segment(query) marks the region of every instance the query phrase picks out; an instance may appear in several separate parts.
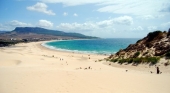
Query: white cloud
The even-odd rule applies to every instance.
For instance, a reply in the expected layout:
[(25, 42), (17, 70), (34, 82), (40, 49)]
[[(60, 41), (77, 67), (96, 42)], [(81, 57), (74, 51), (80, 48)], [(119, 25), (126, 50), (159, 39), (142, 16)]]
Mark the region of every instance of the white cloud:
[(161, 18), (162, 18), (166, 15), (162, 14), (158, 14), (160, 15), (146, 15), (138, 16), (137, 18), (143, 19), (146, 20), (154, 19)]
[(81, 31), (90, 31), (94, 29), (98, 28), (96, 24), (90, 22), (86, 22), (81, 24), (74, 22), (76, 23), (62, 23), (56, 27), (58, 28), (56, 29), (60, 29), (66, 31), (78, 31), (76, 30)]
[(1, 31), (5, 31), (12, 30), (12, 29), (5, 25), (1, 24), (0, 25), (0, 29)]
[(27, 7), (28, 10), (41, 12), (49, 15), (55, 15), (55, 13), (51, 10), (47, 10), (48, 6), (44, 3), (37, 2), (35, 5)]
[[(63, 6), (74, 6), (87, 4), (91, 4), (95, 3), (106, 2), (102, 0), (41, 0), (42, 2), (51, 3), (61, 3), (65, 5)], [(107, 1), (108, 0), (106, 0), (106, 1)]]
[(148, 29), (149, 31), (153, 31), (157, 29), (157, 26), (149, 26)]
[(107, 12), (121, 14), (126, 14), (141, 15), (147, 15), (151, 14), (153, 15), (160, 14), (159, 11), (160, 13), (160, 9), (162, 9), (162, 5), (167, 3), (170, 1), (166, 0), (156, 0), (158, 1), (152, 0), (113, 0), (115, 1), (110, 1), (110, 5), (109, 2), (107, 6), (106, 4), (105, 6), (98, 9), (99, 12)]
[(63, 16), (67, 16), (68, 14), (69, 13), (65, 12), (64, 11)]
[(13, 20), (4, 24), (0, 24), (0, 30), (12, 30), (16, 28), (17, 27), (28, 27), (32, 26), (32, 24), (21, 22), (17, 20)]
[(166, 29), (170, 28), (170, 20), (169, 22), (163, 23), (160, 25), (165, 29)]
[(77, 22), (73, 23), (62, 23), (56, 27), (58, 28), (56, 29), (67, 31), (78, 31), (76, 30), (81, 31), (92, 31), (96, 30), (96, 31), (100, 29), (100, 30), (104, 31), (105, 30), (113, 30), (114, 28), (114, 26), (123, 25), (132, 25), (133, 23), (133, 18), (129, 16), (123, 16), (119, 17), (110, 19), (97, 22), (92, 22), (76, 23)]
[[(13, 20), (4, 24), (0, 24), (0, 30), (8, 30), (9, 31), (15, 29), (17, 27), (27, 27), (36, 26), (28, 23), (21, 22), (17, 20)], [(38, 24), (36, 25), (39, 27), (48, 28), (52, 28), (53, 27), (53, 23), (49, 21), (45, 20), (39, 20)]]
[(79, 15), (75, 13), (72, 15), (76, 17)]
[(160, 25), (164, 26), (169, 26), (170, 28), (170, 22), (167, 22)]
[(115, 18), (113, 19), (114, 23), (126, 25), (132, 25), (133, 23), (133, 18), (129, 16), (120, 16), (122, 17)]
[(58, 28), (56, 29), (68, 32), (76, 32), (88, 35), (95, 36), (101, 36), (99, 37), (110, 36), (111, 38), (112, 33), (116, 32), (115, 31), (115, 28), (109, 25), (104, 27), (98, 24), (100, 23), (96, 22), (92, 22), (78, 23), (74, 22), (76, 23), (62, 23), (56, 27)]
[(166, 2), (168, 3), (163, 4), (162, 9), (161, 8), (160, 12), (170, 12), (170, 2)]
[(132, 31), (139, 31), (144, 30), (143, 27), (139, 26), (135, 28), (131, 28)]
[(98, 26), (104, 27), (108, 26), (117, 25), (132, 25), (133, 23), (133, 18), (129, 16), (121, 16), (119, 17), (110, 19), (112, 18), (109, 18), (109, 20), (105, 20), (103, 21), (97, 22)]
[[(114, 33), (121, 33), (127, 29), (129, 29), (130, 25), (133, 24), (133, 18), (129, 16), (120, 16), (122, 17), (113, 18), (109, 18), (111, 19), (96, 22), (88, 21), (89, 22), (80, 23), (74, 22), (76, 23), (62, 23), (56, 26), (57, 29), (60, 30), (70, 32), (75, 32), (82, 33), (88, 35), (103, 37), (121, 37), (119, 36), (115, 36), (118, 35)], [(142, 27), (138, 27), (137, 29), (142, 29)], [(123, 26), (121, 25), (126, 25), (125, 27), (121, 28)], [(116, 29), (117, 27), (117, 31)]]
[(18, 21), (19, 20), (12, 20), (11, 22), (7, 23), (8, 26), (17, 27), (18, 25), (18, 27), (31, 26), (31, 24), (26, 23)]
[(148, 20), (149, 19), (154, 19), (155, 17), (151, 15), (146, 15), (142, 16), (142, 19)]
[(38, 26), (40, 27), (47, 28), (52, 28), (53, 27), (53, 23), (49, 21), (45, 20), (39, 20)]
[(113, 19), (109, 19), (111, 20), (105, 20), (97, 22), (96, 21), (96, 25), (98, 25), (100, 27), (105, 27), (112, 26), (114, 24)]
[(41, 0), (42, 2), (51, 3), (61, 3), (65, 6), (75, 6), (89, 4), (93, 4), (98, 5), (99, 9), (97, 9), (97, 11), (102, 12), (106, 12), (122, 14), (126, 14), (141, 15), (147, 15), (152, 14), (157, 15), (155, 14), (160, 14), (159, 12), (163, 11), (170, 12), (169, 0), (155, 0), (157, 1), (153, 0)]

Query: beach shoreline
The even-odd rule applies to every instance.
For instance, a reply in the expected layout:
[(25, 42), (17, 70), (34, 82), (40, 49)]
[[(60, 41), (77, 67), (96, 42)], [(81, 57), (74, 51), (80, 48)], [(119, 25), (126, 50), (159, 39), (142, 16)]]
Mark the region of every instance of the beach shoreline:
[[(119, 49), (120, 48), (126, 48), (128, 45), (129, 44), (135, 43), (136, 39), (125, 39), (126, 40), (128, 41), (126, 42), (121, 40), (125, 40), (124, 39), (114, 38), (110, 39), (87, 39), (89, 40), (85, 39), (71, 40), (63, 40), (56, 42), (51, 42), (43, 44), (41, 45), (45, 45), (44, 46), (52, 49), (61, 51), (74, 52), (90, 54), (94, 54), (107, 55), (109, 56), (116, 53)], [(123, 42), (123, 44), (118, 42), (118, 41)]]
[[(143, 66), (135, 67), (135, 69), (130, 66), (122, 65), (124, 66), (114, 64), (109, 62), (103, 61), (98, 61), (105, 58), (108, 56), (102, 55), (90, 54), (76, 53), (72, 52), (60, 51), (49, 49), (41, 45), (43, 43), (49, 41), (44, 41), (42, 42), (19, 43), (12, 47), (4, 47), (0, 48), (0, 57), (1, 55), (0, 64), (0, 77), (1, 75), (0, 84), (0, 93), (81, 93), (114, 93), (112, 92), (121, 93), (133, 93), (131, 92), (138, 93), (169, 93), (170, 91), (169, 87), (170, 85), (169, 76), (170, 78), (169, 69), (169, 65), (162, 74), (158, 75), (155, 73), (151, 73), (145, 69), (143, 72)], [(155, 72), (155, 68), (153, 68), (153, 72)], [(161, 72), (162, 70), (165, 68), (161, 68)]]
[[(109, 56), (112, 54), (108, 54), (106, 53), (107, 54), (101, 53), (103, 54), (99, 53), (95, 52), (96, 53), (92, 52), (85, 51), (73, 50), (63, 49), (50, 46), (45, 43), (54, 42), (60, 41), (58, 42), (63, 41), (68, 41), (66, 40), (52, 40), (50, 41), (46, 41), (41, 43), (41, 47), (42, 46), (48, 49), (56, 51), (64, 52), (69, 53), (67, 52), (72, 53), (82, 54), (93, 55), (100, 55)], [(74, 39), (77, 40), (89, 40), (87, 39)], [(70, 40), (69, 39), (69, 41), (70, 41)]]
[(109, 57), (109, 55), (102, 54), (88, 53), (79, 52), (71, 51), (71, 50), (69, 51), (54, 49), (47, 47), (49, 46), (46, 46), (42, 45), (49, 42), (53, 42), (58, 40), (52, 40), (50, 41), (44, 41), (39, 43), (41, 44), (38, 44), (38, 47), (44, 49), (48, 50), (49, 51), (54, 51), (64, 53), (69, 53), (71, 55), (73, 53), (81, 55), (93, 55), (95, 56), (100, 55), (104, 58), (93, 61), (96, 62), (100, 60), (103, 64), (108, 66), (120, 68), (128, 70), (133, 70), (137, 71), (146, 72), (150, 73), (150, 72), (154, 73), (155, 72), (156, 74), (156, 67), (159, 66), (161, 70), (162, 73), (166, 73), (170, 74), (170, 68), (164, 66), (164, 62), (165, 63), (168, 61), (164, 58), (162, 58), (160, 62), (158, 64), (154, 65), (144, 64), (140, 64), (137, 66), (133, 66), (133, 64), (128, 64), (126, 63), (121, 65), (117, 63), (109, 62), (103, 59)]

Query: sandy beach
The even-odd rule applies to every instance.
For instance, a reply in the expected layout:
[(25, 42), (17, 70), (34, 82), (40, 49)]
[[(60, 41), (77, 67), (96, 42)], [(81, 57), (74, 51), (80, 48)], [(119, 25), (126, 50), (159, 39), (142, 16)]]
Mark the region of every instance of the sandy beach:
[[(48, 49), (40, 45), (44, 42), (32, 42), (30, 43), (21, 43), (14, 46), (0, 48), (0, 93), (170, 93), (170, 66), (165, 67), (160, 64), (160, 69), (163, 73), (159, 75), (155, 73), (156, 69), (154, 66), (150, 67), (146, 65), (142, 65), (137, 67), (123, 65), (113, 64), (109, 65), (111, 62), (99, 61), (99, 60), (108, 57), (104, 55), (86, 54), (70, 52), (66, 52), (53, 50)], [(151, 75), (150, 71), (154, 72)]]

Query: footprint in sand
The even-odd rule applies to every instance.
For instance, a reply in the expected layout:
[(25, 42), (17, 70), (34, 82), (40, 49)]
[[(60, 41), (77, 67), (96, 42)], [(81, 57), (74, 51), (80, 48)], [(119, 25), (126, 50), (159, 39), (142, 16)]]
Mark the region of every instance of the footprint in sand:
[(18, 65), (22, 63), (22, 61), (20, 60), (15, 60), (15, 65)]

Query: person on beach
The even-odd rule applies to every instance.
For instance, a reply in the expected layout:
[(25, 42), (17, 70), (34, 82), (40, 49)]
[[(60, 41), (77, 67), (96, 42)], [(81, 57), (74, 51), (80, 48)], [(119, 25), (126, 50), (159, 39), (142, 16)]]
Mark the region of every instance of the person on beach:
[(156, 67), (157, 71), (157, 74), (161, 73), (160, 72), (159, 67)]

